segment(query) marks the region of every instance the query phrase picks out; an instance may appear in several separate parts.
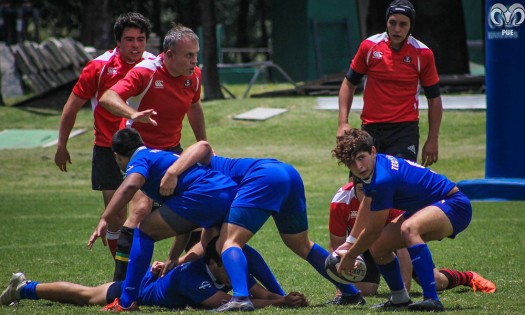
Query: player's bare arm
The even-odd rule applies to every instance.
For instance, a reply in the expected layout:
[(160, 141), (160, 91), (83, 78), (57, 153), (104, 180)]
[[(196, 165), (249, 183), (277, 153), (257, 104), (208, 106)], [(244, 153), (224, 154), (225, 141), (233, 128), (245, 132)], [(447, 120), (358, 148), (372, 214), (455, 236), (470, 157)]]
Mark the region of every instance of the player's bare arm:
[(367, 197), (364, 197), (359, 207), (355, 223), (351, 230), (349, 235), (350, 237), (348, 238), (352, 238), (357, 239), (357, 238), (362, 232), (365, 228), (369, 220), (371, 211), (370, 208), (371, 202), (371, 198)]
[(170, 166), (161, 180), (160, 189), (160, 194), (164, 196), (169, 196), (173, 194), (177, 184), (177, 177), (191, 167), (198, 163), (209, 165), (210, 163), (213, 152), (211, 147), (207, 141), (200, 141), (188, 147), (174, 163)]
[(142, 186), (145, 182), (145, 177), (137, 173), (132, 173), (126, 177), (126, 178), (116, 191), (101, 217), (97, 226), (91, 236), (87, 244), (87, 248), (91, 249), (97, 238), (101, 238), (104, 246), (107, 245), (106, 235), (108, 223), (112, 221), (118, 214), (120, 209), (121, 209), (132, 199), (134, 195)]
[(171, 248), (167, 259), (162, 270), (161, 277), (165, 276), (170, 270), (179, 265), (179, 258), (182, 253), (187, 245), (191, 235), (191, 233), (181, 234), (176, 236), (173, 243)]
[(74, 126), (78, 112), (87, 100), (79, 97), (72, 92), (71, 92), (64, 106), (60, 122), (59, 131), (58, 141), (57, 146), (57, 150), (55, 154), (55, 163), (62, 172), (67, 172), (67, 163), (72, 164), (70, 155), (67, 149), (67, 145), (70, 134)]
[(121, 97), (118, 93), (110, 89), (103, 94), (99, 101), (100, 105), (107, 109), (111, 113), (117, 116), (127, 118), (137, 122), (154, 124), (153, 125), (157, 126), (157, 122), (150, 117), (157, 114), (153, 109), (149, 109), (142, 111), (138, 112), (133, 108), (128, 105)]
[(188, 121), (192, 129), (195, 136), (196, 141), (207, 140), (205, 126), (205, 119), (202, 105), (200, 101), (196, 101), (198, 102), (191, 104), (187, 114)]
[(443, 111), (441, 95), (435, 98), (428, 99), (428, 113), (429, 129), (427, 139), (424, 144), (422, 150), (422, 165), (426, 167), (432, 165), (438, 161), (438, 157), (439, 143), (438, 145), (439, 132), (442, 119)]
[(196, 244), (188, 251), (184, 255), (179, 258), (179, 264), (188, 262), (193, 261), (204, 255), (204, 250), (206, 246), (210, 241), (210, 240), (219, 235), (219, 227), (212, 227), (210, 228), (206, 228), (202, 230), (200, 242)]
[[(346, 253), (337, 252), (342, 258), (338, 271), (340, 274), (352, 272), (354, 266), (356, 257), (368, 249), (380, 236), (385, 223), (388, 217), (389, 209), (378, 211), (370, 211), (370, 213), (365, 227), (359, 235), (355, 243), (350, 247)], [(360, 211), (371, 209), (365, 203), (367, 198), (366, 197), (361, 206), (365, 204), (365, 208), (360, 209)]]
[(252, 301), (255, 308), (261, 308), (272, 305), (283, 307), (300, 307), (307, 306), (308, 302), (304, 294), (297, 292), (291, 292), (285, 296), (282, 296), (269, 291), (257, 283), (250, 288), (249, 292), (253, 296)]
[(345, 130), (350, 130), (349, 119), (349, 115), (350, 111), (353, 101), (354, 94), (357, 87), (351, 83), (345, 77), (342, 84), (340, 88), (338, 100), (339, 107), (339, 111), (338, 130), (336, 136), (338, 137), (343, 135)]

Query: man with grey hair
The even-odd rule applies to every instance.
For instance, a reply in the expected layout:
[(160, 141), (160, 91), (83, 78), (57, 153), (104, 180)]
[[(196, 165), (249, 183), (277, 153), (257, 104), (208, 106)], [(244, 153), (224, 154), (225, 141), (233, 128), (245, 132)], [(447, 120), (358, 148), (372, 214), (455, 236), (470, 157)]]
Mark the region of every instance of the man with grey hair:
[[(153, 149), (167, 150), (176, 153), (181, 153), (182, 149), (180, 144), (182, 124), (183, 120), (186, 115), (197, 141), (206, 140), (205, 123), (203, 109), (200, 102), (201, 88), (201, 72), (197, 65), (197, 57), (199, 50), (199, 38), (192, 30), (181, 25), (174, 25), (166, 34), (163, 44), (163, 52), (156, 58), (152, 60), (145, 60), (130, 70), (126, 76), (103, 94), (100, 100), (100, 104), (113, 114), (128, 119), (121, 127), (132, 127), (138, 130), (146, 146)], [(125, 275), (130, 252), (135, 225), (125, 226), (127, 232), (124, 238), (122, 231), (118, 242), (116, 274)], [(140, 222), (151, 210), (153, 201), (140, 191), (133, 198), (132, 203), (137, 207), (132, 207), (130, 215), (136, 218), (135, 222)], [(106, 244), (105, 235), (101, 235), (104, 244)], [(155, 120), (150, 117), (154, 114)]]

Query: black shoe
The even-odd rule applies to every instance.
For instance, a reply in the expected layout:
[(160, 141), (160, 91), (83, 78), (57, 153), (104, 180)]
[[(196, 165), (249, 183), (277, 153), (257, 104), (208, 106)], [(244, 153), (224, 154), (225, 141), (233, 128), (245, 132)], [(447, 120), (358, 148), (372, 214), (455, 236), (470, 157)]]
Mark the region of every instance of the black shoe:
[(446, 310), (445, 309), (441, 302), (430, 298), (419, 302), (412, 303), (412, 304), (408, 306), (408, 310), (411, 311), (417, 311), (436, 312), (443, 312)]
[(389, 299), (387, 302), (373, 305), (372, 304), (371, 308), (380, 309), (386, 309), (399, 308), (406, 307), (414, 303), (410, 300), (406, 301), (408, 302), (398, 303), (394, 303)]
[(327, 302), (326, 304), (331, 305), (363, 305), (367, 304), (363, 297), (359, 294), (355, 294), (351, 295), (341, 296), (337, 296), (332, 300)]

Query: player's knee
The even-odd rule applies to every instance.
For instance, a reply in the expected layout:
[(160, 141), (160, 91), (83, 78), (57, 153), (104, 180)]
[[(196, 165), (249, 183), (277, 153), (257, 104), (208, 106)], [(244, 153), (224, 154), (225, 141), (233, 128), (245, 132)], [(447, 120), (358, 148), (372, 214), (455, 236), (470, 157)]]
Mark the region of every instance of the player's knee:
[(382, 265), (387, 264), (393, 260), (395, 256), (392, 250), (390, 250), (386, 248), (373, 247), (369, 249), (369, 250), (373, 258), (376, 263)]
[(413, 222), (409, 220), (408, 220), (404, 222), (403, 222), (400, 229), (400, 233), (403, 239), (405, 244), (409, 247), (412, 242), (413, 244), (413, 240), (420, 237), (419, 232), (418, 225)]
[(136, 205), (130, 209), (130, 212), (125, 224), (127, 226), (132, 227), (136, 227), (151, 211), (151, 206), (145, 204), (141, 206), (140, 207)]
[(314, 244), (312, 241), (300, 234), (297, 234), (292, 236), (288, 235), (281, 235), (281, 237), (286, 246), (291, 250), (297, 255), (305, 260), (307, 258)]
[(116, 216), (116, 220), (114, 221), (118, 221), (120, 226), (122, 226), (126, 220), (127, 212), (127, 208), (125, 207), (118, 212)]

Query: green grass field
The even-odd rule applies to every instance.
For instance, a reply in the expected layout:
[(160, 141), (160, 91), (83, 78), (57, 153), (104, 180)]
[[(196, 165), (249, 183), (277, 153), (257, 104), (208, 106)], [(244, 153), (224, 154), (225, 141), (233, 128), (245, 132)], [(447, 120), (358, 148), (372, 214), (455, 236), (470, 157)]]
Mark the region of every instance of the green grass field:
[[(7, 285), (12, 272), (23, 270), (30, 279), (45, 282), (61, 280), (95, 285), (112, 280), (113, 264), (109, 251), (98, 242), (92, 251), (86, 250), (86, 243), (103, 210), (101, 194), (90, 190), (90, 167), (93, 136), (91, 132), (70, 140), (69, 146), (73, 161), (68, 173), (61, 173), (54, 164), (55, 147), (34, 149), (0, 150), (0, 289)], [(306, 188), (311, 239), (326, 247), (328, 240), (328, 206), (334, 192), (345, 182), (348, 172), (331, 157), (337, 126), (337, 111), (315, 111), (315, 98), (282, 98), (217, 101), (204, 103), (208, 137), (217, 154), (234, 157), (274, 157), (294, 165), (302, 174)], [(448, 312), (456, 314), (523, 314), (525, 310), (525, 271), (524, 202), (475, 202), (473, 222), (457, 239), (430, 243), (436, 266), (463, 270), (474, 270), (495, 282), (498, 287), (496, 294), (475, 293), (465, 286), (441, 293), (440, 297)], [(379, 312), (365, 307), (347, 307), (325, 306), (324, 302), (332, 298), (335, 290), (306, 263), (284, 248), (271, 219), (249, 243), (261, 252), (286, 290), (305, 292), (312, 306), (302, 309), (286, 309), (270, 308), (257, 311), (262, 314), (373, 314)], [(485, 137), (485, 111), (448, 111), (444, 113), (440, 142), (440, 159), (433, 169), (456, 181), (484, 177)], [(0, 128), (58, 128), (60, 111), (0, 107)], [(17, 307), (0, 307), (0, 314), (94, 314), (100, 307), (80, 307), (42, 301), (23, 300)], [(287, 108), (288, 112), (264, 122), (236, 121), (230, 117), (256, 107), (272, 107)], [(92, 114), (87, 106), (78, 116), (76, 127), (92, 128)], [(170, 241), (157, 243), (154, 259), (163, 260), (169, 249)], [(382, 281), (379, 296), (366, 299), (369, 305), (387, 299), (388, 289)], [(187, 124), (183, 130), (183, 147), (195, 141)], [(157, 308), (142, 307), (142, 312), (150, 314), (174, 312)], [(412, 299), (421, 299), (421, 290), (413, 283)], [(427, 132), (426, 112), (422, 112), (421, 122), (422, 132)], [(182, 310), (174, 313), (197, 314), (196, 310)], [(351, 123), (356, 126), (359, 118), (353, 113)]]

